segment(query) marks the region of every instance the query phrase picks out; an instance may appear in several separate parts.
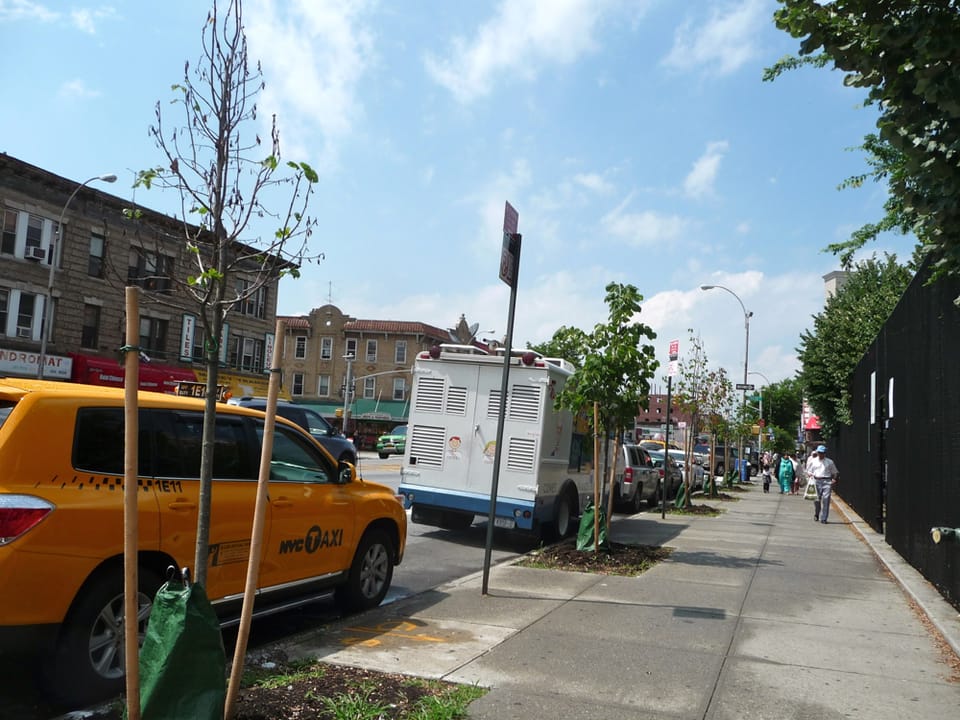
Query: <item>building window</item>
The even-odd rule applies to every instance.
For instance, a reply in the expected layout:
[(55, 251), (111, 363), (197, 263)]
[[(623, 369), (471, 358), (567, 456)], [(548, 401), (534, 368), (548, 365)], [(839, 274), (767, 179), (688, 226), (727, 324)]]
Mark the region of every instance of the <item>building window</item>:
[(398, 364), (405, 364), (407, 355), (407, 344), (405, 340), (397, 340), (395, 348), (395, 362)]
[(129, 255), (128, 276), (128, 282), (136, 285), (146, 290), (154, 292), (169, 293), (171, 286), (170, 273), (174, 265), (172, 257), (144, 250), (140, 248), (131, 248)]
[(376, 396), (376, 378), (372, 377), (364, 378), (363, 397), (366, 399), (374, 399)]
[(103, 235), (96, 233), (91, 233), (89, 250), (88, 265), (88, 275), (97, 278), (104, 278), (104, 251), (105, 239)]
[(393, 378), (393, 400), (397, 400), (400, 401), (405, 400), (406, 393), (405, 392), (405, 385), (406, 383), (404, 378)]
[(149, 354), (151, 353), (162, 356), (165, 352), (167, 329), (167, 321), (159, 319), (147, 317), (140, 317), (140, 335), (139, 344), (141, 349)]
[(37, 302), (37, 296), (33, 294), (21, 292), (19, 302), (17, 314), (17, 337), (29, 339), (33, 337), (33, 327)]
[(262, 285), (255, 290), (252, 290), (253, 283), (243, 280), (237, 280), (237, 292), (240, 299), (238, 309), (241, 314), (262, 319), (266, 318), (266, 309), (267, 287)]
[(14, 255), (15, 251), (16, 243), (17, 223), (18, 213), (12, 210), (5, 210), (4, 213), (2, 233), (2, 240), (0, 240), (0, 250), (3, 254)]
[(6, 334), (6, 331), (8, 319), (9, 297), (9, 290), (0, 287), (0, 333)]
[(101, 307), (90, 304), (84, 304), (83, 317), (81, 332), (81, 346), (84, 348), (95, 349), (98, 345)]
[(43, 218), (33, 215), (29, 215), (27, 227), (26, 240), (26, 249), (28, 256), (30, 248), (42, 248), (43, 222)]
[(329, 360), (332, 358), (333, 350), (333, 338), (329, 337), (321, 337), (321, 343), (320, 354), (321, 360)]
[(357, 339), (351, 338), (346, 340), (346, 355), (350, 355), (355, 359), (358, 357), (357, 352)]
[(366, 344), (366, 362), (373, 363), (377, 362), (377, 340), (368, 340)]
[(318, 377), (317, 396), (326, 397), (330, 395), (330, 375), (321, 375)]
[(255, 338), (236, 336), (232, 344), (229, 363), (231, 367), (257, 373), (262, 372), (263, 341)]
[(291, 394), (295, 396), (299, 396), (303, 395), (303, 382), (304, 378), (303, 373), (294, 373), (292, 385)]
[(303, 335), (299, 335), (295, 337), (295, 359), (302, 359), (306, 358), (307, 337)]

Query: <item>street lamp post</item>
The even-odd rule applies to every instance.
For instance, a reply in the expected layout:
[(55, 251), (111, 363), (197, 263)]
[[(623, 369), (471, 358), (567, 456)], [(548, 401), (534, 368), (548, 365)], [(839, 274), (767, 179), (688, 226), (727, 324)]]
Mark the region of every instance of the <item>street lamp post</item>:
[[(745, 347), (744, 362), (742, 400), (742, 413), (745, 409), (746, 403), (746, 386), (748, 382), (749, 333), (750, 319), (753, 315), (752, 311), (747, 311), (740, 297), (733, 290), (721, 285), (705, 285), (700, 286), (701, 290), (706, 291), (714, 289), (721, 289), (734, 296), (740, 305), (744, 315), (745, 331)], [(740, 439), (741, 443), (740, 450), (741, 476), (744, 465), (744, 447), (741, 434)]]
[(68, 198), (61, 211), (58, 219), (56, 233), (51, 250), (50, 265), (47, 290), (44, 302), (44, 314), (41, 326), (41, 345), (39, 353), (37, 378), (42, 380), (44, 367), (46, 362), (46, 353), (48, 337), (50, 333), (52, 320), (52, 304), (56, 264), (58, 250), (62, 245), (62, 231), (64, 216), (70, 204), (81, 188), (96, 180), (111, 183), (117, 181), (117, 175), (110, 173), (91, 177), (77, 186)]

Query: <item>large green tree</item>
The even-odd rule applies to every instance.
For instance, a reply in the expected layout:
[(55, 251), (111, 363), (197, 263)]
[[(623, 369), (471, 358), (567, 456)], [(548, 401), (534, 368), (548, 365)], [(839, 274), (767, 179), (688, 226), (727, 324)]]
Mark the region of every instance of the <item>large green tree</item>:
[(588, 337), (585, 332), (575, 327), (561, 326), (554, 334), (550, 340), (536, 344), (527, 343), (527, 347), (545, 357), (563, 359), (579, 367), (582, 363), (587, 351), (587, 343)]
[(850, 398), (850, 378), (855, 368), (896, 305), (912, 276), (909, 269), (898, 264), (895, 256), (886, 255), (883, 261), (872, 258), (856, 264), (836, 293), (827, 302), (823, 310), (813, 317), (813, 330), (803, 331), (797, 350), (802, 366), (799, 378), (806, 397), (817, 414), (826, 433), (831, 434), (842, 424), (851, 423)]
[(776, 26), (801, 40), (798, 58), (785, 58), (765, 73), (768, 80), (799, 64), (831, 66), (844, 72), (844, 84), (867, 90), (866, 102), (878, 108), (877, 134), (868, 135), (862, 147), (867, 153), (872, 172), (847, 182), (857, 184), (869, 176), (886, 181), (891, 195), (883, 218), (858, 230), (848, 242), (831, 247), (850, 258), (852, 251), (886, 229), (912, 230), (934, 260), (934, 276), (960, 273), (960, 175), (960, 29), (960, 15), (957, 0), (836, 0), (828, 3), (816, 0), (778, 0), (781, 6), (774, 15)]

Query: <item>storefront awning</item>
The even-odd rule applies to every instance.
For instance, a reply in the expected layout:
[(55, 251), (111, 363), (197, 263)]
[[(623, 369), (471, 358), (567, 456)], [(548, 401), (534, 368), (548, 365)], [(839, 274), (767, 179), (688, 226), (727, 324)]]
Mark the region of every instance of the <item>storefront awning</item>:
[[(407, 421), (409, 410), (409, 403), (405, 401), (380, 401), (372, 399), (358, 399), (350, 407), (351, 416), (354, 421), (370, 420), (397, 423), (402, 423)], [(322, 403), (300, 402), (294, 401), (299, 404), (312, 409), (329, 419), (336, 417), (337, 410), (343, 410), (343, 403)]]

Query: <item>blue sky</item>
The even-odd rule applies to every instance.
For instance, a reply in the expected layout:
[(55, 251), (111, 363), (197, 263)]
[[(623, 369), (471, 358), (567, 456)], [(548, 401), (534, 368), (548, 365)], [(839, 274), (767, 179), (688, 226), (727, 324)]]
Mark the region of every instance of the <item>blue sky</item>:
[[(782, 380), (798, 370), (795, 347), (824, 300), (823, 275), (839, 267), (822, 249), (881, 213), (883, 187), (837, 191), (840, 181), (866, 169), (860, 152), (850, 151), (874, 126), (876, 115), (835, 71), (805, 69), (764, 84), (762, 70), (799, 46), (772, 24), (775, 0), (521, 0), (486, 2), (339, 0), (246, 1), (243, 9), (251, 56), (262, 62), (266, 86), (258, 101), (261, 119), (277, 113), (284, 160), (306, 160), (321, 174), (308, 212), (320, 220), (310, 246), (326, 258), (280, 286), (279, 313), (301, 314), (330, 301), (357, 318), (424, 321), (447, 329), (464, 315), (486, 338), (505, 334), (510, 290), (498, 278), (504, 202), (516, 207), (523, 240), (513, 346), (548, 339), (561, 324), (588, 330), (607, 319), (603, 288), (610, 282), (633, 283), (645, 297), (640, 318), (659, 334), (654, 344), (665, 369), (669, 341), (688, 349), (688, 327), (701, 336), (710, 363), (742, 381), (745, 332), (738, 299), (720, 290), (701, 292), (700, 284), (726, 285), (752, 313), (749, 350), (751, 383)], [(159, 100), (167, 124), (174, 121), (170, 88), (201, 55), (201, 30), (210, 5), (202, 0), (97, 3), (0, 0), (0, 54), (9, 106), (0, 118), (0, 151), (79, 182), (99, 173), (116, 172), (120, 180), (101, 189), (131, 199), (134, 173), (164, 160), (147, 133)], [(174, 214), (179, 202), (155, 190), (136, 197), (145, 206)], [(889, 236), (868, 252), (893, 251), (906, 260), (913, 242)]]

